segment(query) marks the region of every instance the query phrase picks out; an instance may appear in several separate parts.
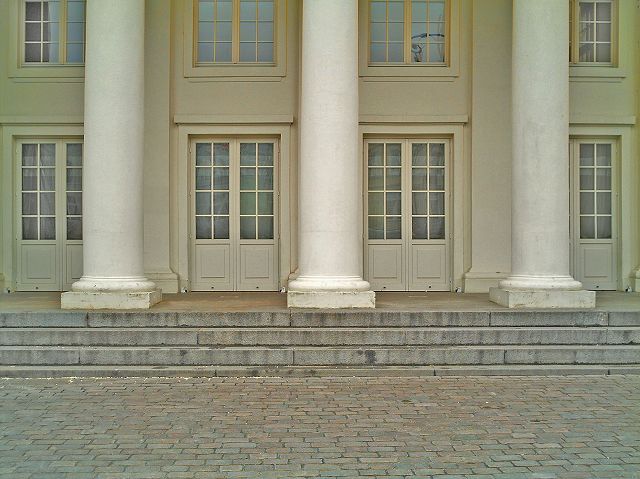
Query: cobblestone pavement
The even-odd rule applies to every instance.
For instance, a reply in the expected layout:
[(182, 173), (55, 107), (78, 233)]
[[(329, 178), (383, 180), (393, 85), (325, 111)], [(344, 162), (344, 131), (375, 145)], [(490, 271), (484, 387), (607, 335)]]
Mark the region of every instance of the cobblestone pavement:
[(558, 378), (459, 378), (257, 379), (0, 379), (0, 477), (13, 478), (224, 478), (356, 477), (523, 478), (640, 478), (640, 376), (582, 377)]

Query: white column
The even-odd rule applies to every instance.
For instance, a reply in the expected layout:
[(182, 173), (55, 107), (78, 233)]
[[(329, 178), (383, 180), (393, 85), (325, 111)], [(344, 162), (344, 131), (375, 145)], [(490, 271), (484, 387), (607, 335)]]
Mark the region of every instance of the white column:
[(369, 288), (369, 283), (362, 279), (362, 263), (361, 164), (358, 146), (358, 85), (357, 0), (303, 0), (301, 88), (299, 211), (299, 276), (289, 284), (288, 303), (290, 307), (338, 308), (353, 307), (374, 307), (375, 295)]
[(86, 41), (83, 192), (83, 277), (72, 286), (72, 291), (62, 295), (62, 308), (147, 308), (162, 298), (154, 283), (144, 278), (143, 259), (143, 145), (144, 117), (144, 0), (87, 0), (87, 34)]
[(512, 80), (512, 260), (511, 275), (490, 292), (491, 299), (499, 304), (510, 307), (595, 307), (595, 293), (583, 291), (581, 283), (573, 279), (570, 274), (569, 211), (569, 168), (568, 149), (569, 127), (569, 69), (568, 64), (569, 0), (513, 0)]

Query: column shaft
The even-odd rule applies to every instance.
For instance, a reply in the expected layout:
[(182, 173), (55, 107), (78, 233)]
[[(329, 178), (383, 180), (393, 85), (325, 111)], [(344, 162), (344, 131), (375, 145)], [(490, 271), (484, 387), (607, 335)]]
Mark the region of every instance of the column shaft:
[(303, 4), (300, 139), (299, 228), (299, 277), (290, 283), (289, 305), (305, 307), (373, 307), (374, 297), (367, 282), (362, 279), (362, 231), (360, 162), (358, 143), (358, 89), (357, 0), (304, 0)]
[(85, 101), (83, 191), (83, 277), (72, 286), (72, 292), (63, 294), (63, 307), (147, 307), (160, 298), (155, 285), (144, 277), (143, 260), (143, 169), (144, 95), (144, 0), (88, 0), (85, 78)]
[[(568, 0), (513, 0), (512, 82), (512, 138), (513, 152), (512, 175), (512, 269), (510, 277), (501, 283), (499, 289), (492, 289), (492, 299), (504, 305), (527, 307), (572, 307), (589, 306), (593, 294), (581, 290), (581, 284), (570, 276), (569, 209), (569, 168), (568, 149), (569, 127), (569, 70), (568, 66), (569, 4)], [(505, 295), (520, 298), (513, 302), (505, 299)]]

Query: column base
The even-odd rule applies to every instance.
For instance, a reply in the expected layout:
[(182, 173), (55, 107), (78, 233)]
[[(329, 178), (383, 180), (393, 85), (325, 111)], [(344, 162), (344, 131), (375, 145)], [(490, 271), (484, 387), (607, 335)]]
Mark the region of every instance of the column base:
[(513, 308), (531, 309), (536, 308), (555, 308), (588, 309), (595, 308), (596, 302), (596, 294), (594, 291), (578, 290), (519, 290), (494, 287), (489, 290), (490, 300), (502, 306)]
[(375, 308), (375, 292), (371, 291), (294, 291), (290, 290), (287, 294), (287, 306), (290, 308), (308, 308), (331, 309), (364, 308)]
[(143, 292), (128, 292), (124, 291), (106, 292), (97, 292), (73, 291), (62, 293), (61, 298), (61, 309), (87, 309), (91, 310), (100, 309), (148, 309), (153, 305), (161, 301), (162, 297), (161, 290)]

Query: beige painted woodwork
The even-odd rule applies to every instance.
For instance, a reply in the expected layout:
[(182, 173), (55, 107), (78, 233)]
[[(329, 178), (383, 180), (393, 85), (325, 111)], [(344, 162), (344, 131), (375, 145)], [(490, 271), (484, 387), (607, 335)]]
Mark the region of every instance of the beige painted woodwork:
[[(369, 281), (373, 290), (400, 291), (447, 291), (451, 290), (450, 225), (450, 195), (449, 178), (450, 148), (448, 140), (428, 139), (369, 139), (364, 144), (364, 202), (365, 218), (364, 222), (365, 242), (365, 280)], [(424, 221), (428, 238), (423, 238), (417, 229), (414, 235), (414, 222)], [(388, 203), (387, 195), (394, 195), (400, 199), (400, 209), (389, 213), (394, 206)], [(429, 233), (430, 221), (438, 221), (443, 231), (437, 234)], [(443, 152), (434, 162), (427, 153), (431, 147)], [(388, 223), (400, 220), (400, 230), (388, 229)], [(383, 197), (382, 211), (371, 211), (378, 208), (375, 197)], [(392, 159), (387, 152), (394, 147), (401, 156)], [(376, 159), (372, 151), (384, 152), (380, 160)], [(425, 152), (423, 159), (419, 160), (418, 147)], [(436, 206), (436, 200), (443, 202), (441, 206)], [(385, 221), (379, 227), (380, 220)], [(441, 207), (442, 211), (435, 210)]]
[[(278, 144), (276, 140), (243, 138), (239, 139), (219, 138), (205, 139), (199, 138), (191, 142), (191, 188), (190, 192), (191, 216), (191, 290), (196, 291), (278, 291), (278, 183)], [(257, 222), (255, 239), (243, 237), (241, 221), (245, 212), (241, 203), (243, 194), (252, 195), (255, 190), (256, 196), (254, 206)], [(228, 218), (228, 230), (223, 230), (218, 239), (214, 220), (212, 238), (199, 237), (197, 222), (199, 217), (207, 221), (208, 217), (219, 218)], [(210, 214), (199, 215), (197, 203), (198, 195), (211, 195)], [(241, 158), (241, 148), (256, 145), (256, 160), (252, 167)], [(259, 238), (261, 218), (273, 220), (272, 238)], [(206, 160), (198, 160), (198, 149), (211, 144), (212, 159), (211, 166), (202, 166)], [(197, 170), (211, 170), (211, 190), (205, 184), (198, 186), (198, 181), (207, 181), (198, 179)], [(271, 189), (250, 189), (254, 187), (259, 188), (260, 175), (262, 171), (270, 173)], [(270, 165), (264, 164), (260, 152), (261, 147), (271, 148), (272, 158)], [(228, 185), (216, 185), (216, 169), (228, 175)], [(216, 145), (222, 150), (228, 151), (228, 158), (222, 162), (216, 159)], [(260, 199), (270, 197), (272, 202), (270, 211), (265, 211)], [(253, 170), (254, 176), (247, 175), (248, 186), (243, 184), (245, 179), (240, 172)], [(215, 198), (226, 198), (228, 207), (219, 207)], [(243, 217), (250, 221), (254, 217), (250, 214)], [(229, 166), (214, 166), (221, 163)]]
[[(570, 144), (571, 164), (572, 234), (573, 252), (572, 256), (574, 277), (583, 284), (585, 289), (594, 290), (616, 290), (618, 274), (618, 211), (617, 170), (616, 166), (617, 150), (615, 140), (597, 139), (573, 139)], [(591, 225), (592, 218), (596, 220)], [(599, 228), (598, 222), (602, 222)]]
[[(17, 291), (58, 291), (70, 289), (72, 283), (82, 276), (82, 240), (67, 238), (67, 175), (72, 169), (81, 173), (81, 164), (73, 168), (68, 167), (66, 149), (68, 145), (81, 145), (80, 140), (35, 139), (18, 142), (16, 150), (16, 203), (15, 216), (17, 253), (19, 258), (16, 287)], [(55, 237), (42, 238), (39, 230), (35, 239), (25, 238), (22, 225), (23, 217), (23, 198), (29, 194), (35, 199), (43, 194), (53, 194), (55, 199), (53, 209), (43, 216), (55, 219)], [(23, 148), (33, 148), (36, 152), (40, 151), (41, 145), (50, 145), (55, 153), (49, 167), (41, 168), (40, 154), (36, 153), (34, 166), (24, 166)], [(23, 171), (28, 169), (37, 173), (35, 189), (24, 186)], [(42, 189), (42, 170), (46, 169), (54, 173), (52, 179), (54, 183), (50, 186)], [(36, 202), (36, 216), (26, 216), (38, 220), (44, 215), (38, 214), (43, 211), (42, 199)]]

